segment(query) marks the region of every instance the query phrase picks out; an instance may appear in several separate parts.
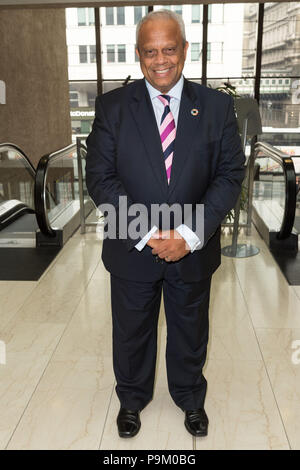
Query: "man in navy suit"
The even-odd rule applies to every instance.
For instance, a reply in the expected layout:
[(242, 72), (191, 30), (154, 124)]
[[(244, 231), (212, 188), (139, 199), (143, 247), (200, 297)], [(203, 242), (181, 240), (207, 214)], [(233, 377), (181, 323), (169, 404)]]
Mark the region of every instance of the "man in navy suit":
[[(121, 405), (117, 420), (120, 437), (131, 437), (137, 434), (141, 426), (140, 411), (152, 400), (156, 361), (158, 317), (163, 290), (167, 329), (166, 361), (169, 392), (176, 405), (184, 411), (186, 429), (194, 436), (206, 436), (208, 427), (208, 420), (204, 407), (207, 383), (202, 371), (205, 362), (208, 338), (208, 313), (211, 276), (220, 264), (220, 226), (223, 219), (236, 202), (244, 175), (244, 157), (238, 132), (232, 97), (186, 80), (182, 74), (188, 47), (181, 17), (169, 11), (163, 10), (149, 13), (137, 26), (137, 52), (145, 78), (96, 98), (96, 115), (92, 131), (87, 140), (86, 178), (88, 190), (96, 205), (107, 214), (111, 206), (116, 212), (115, 224), (108, 218), (107, 233), (103, 243), (102, 259), (111, 276), (111, 295), (113, 326), (113, 364), (117, 383), (116, 390)], [(153, 207), (176, 208), (167, 221), (161, 212), (154, 220), (150, 213)], [(183, 209), (178, 220), (178, 209)]]

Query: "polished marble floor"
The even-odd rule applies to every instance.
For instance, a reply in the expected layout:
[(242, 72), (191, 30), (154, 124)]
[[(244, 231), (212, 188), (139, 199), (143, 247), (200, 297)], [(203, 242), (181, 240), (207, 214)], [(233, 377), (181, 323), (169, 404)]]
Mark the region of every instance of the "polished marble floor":
[[(222, 265), (213, 277), (210, 311), (210, 336), (205, 375), (208, 381), (206, 410), (210, 420), (208, 437), (194, 439), (184, 428), (184, 414), (172, 401), (168, 393), (164, 357), (166, 330), (163, 308), (159, 320), (158, 356), (154, 399), (141, 414), (142, 428), (135, 438), (125, 440), (118, 437), (115, 421), (119, 405), (114, 389), (115, 383), (112, 370), (109, 277), (100, 261), (101, 242), (95, 233), (73, 236), (38, 282), (0, 282), (0, 449), (148, 449), (152, 450), (251, 449), (300, 449), (300, 286), (289, 286), (278, 268), (264, 243), (253, 228), (251, 237), (240, 237), (239, 242), (247, 241), (260, 248), (260, 253), (252, 258), (236, 259), (222, 257)], [(223, 234), (222, 245), (230, 244), (228, 236)]]

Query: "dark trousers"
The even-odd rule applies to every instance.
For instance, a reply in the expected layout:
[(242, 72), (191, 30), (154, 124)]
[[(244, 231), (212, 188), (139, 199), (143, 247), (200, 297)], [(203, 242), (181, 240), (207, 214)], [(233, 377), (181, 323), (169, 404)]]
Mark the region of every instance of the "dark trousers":
[(116, 391), (122, 407), (132, 410), (142, 410), (152, 398), (153, 394), (157, 347), (157, 327), (162, 291), (164, 300), (167, 328), (166, 362), (169, 392), (175, 403), (183, 410), (190, 410), (204, 407), (207, 383), (202, 371), (206, 358), (208, 335), (208, 314), (211, 277), (202, 281), (190, 283), (184, 283), (178, 276), (175, 263), (166, 264), (162, 279), (154, 282), (139, 282), (121, 279), (111, 274), (111, 292), (113, 327), (113, 365), (117, 383)]

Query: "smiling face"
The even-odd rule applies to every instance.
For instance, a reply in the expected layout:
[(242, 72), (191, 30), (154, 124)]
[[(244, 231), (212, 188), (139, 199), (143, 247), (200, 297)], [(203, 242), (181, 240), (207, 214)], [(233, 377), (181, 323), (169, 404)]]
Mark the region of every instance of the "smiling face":
[(165, 94), (176, 84), (180, 77), (183, 69), (188, 46), (188, 42), (183, 43), (183, 41), (179, 25), (173, 19), (157, 18), (154, 20), (149, 19), (142, 25), (139, 32), (137, 53), (139, 57), (141, 69), (145, 77), (152, 86)]

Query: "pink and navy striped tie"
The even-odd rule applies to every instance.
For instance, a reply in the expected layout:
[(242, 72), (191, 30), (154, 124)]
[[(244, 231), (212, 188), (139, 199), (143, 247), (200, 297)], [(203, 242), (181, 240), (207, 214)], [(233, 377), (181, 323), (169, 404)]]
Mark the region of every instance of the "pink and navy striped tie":
[(172, 163), (175, 144), (176, 130), (174, 118), (172, 114), (169, 106), (171, 97), (168, 95), (159, 95), (158, 98), (161, 101), (165, 108), (162, 116), (159, 130), (161, 139), (165, 162), (168, 184), (170, 182)]

